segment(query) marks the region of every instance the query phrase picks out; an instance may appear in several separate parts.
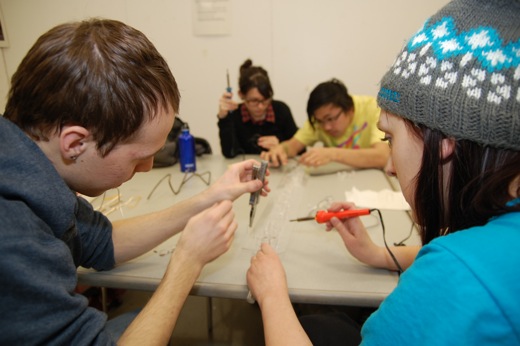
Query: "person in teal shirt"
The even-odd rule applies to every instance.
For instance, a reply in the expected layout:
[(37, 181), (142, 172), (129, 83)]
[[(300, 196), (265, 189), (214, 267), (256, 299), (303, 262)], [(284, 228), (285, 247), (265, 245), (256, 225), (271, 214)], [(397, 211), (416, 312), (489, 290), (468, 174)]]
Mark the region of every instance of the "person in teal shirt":
[[(423, 246), (408, 246), (385, 249), (374, 244), (359, 218), (343, 220), (331, 219), (325, 230), (335, 228), (351, 254), (365, 265), (402, 271), (397, 287), (359, 329), (348, 316), (312, 315), (297, 317), (290, 303), (284, 269), (277, 253), (266, 243), (252, 259), (247, 275), (248, 285), (261, 308), (267, 345), (426, 345), (520, 345), (520, 281), (518, 275), (520, 264), (520, 98), (520, 25), (520, 2), (513, 0), (454, 0), (433, 15), (409, 41), (382, 80), (377, 100), (381, 110), (378, 126), (392, 150), (385, 172), (398, 179), (404, 196), (412, 208), (412, 216), (418, 226)], [(330, 211), (355, 208), (351, 202), (338, 202), (331, 205)]]

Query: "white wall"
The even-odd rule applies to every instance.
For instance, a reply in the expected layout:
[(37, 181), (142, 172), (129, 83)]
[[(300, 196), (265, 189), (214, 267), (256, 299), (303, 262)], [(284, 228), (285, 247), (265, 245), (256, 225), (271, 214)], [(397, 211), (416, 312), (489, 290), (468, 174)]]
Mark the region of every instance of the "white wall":
[(93, 17), (101, 17), (121, 20), (144, 32), (167, 60), (181, 90), (182, 97), (180, 115), (190, 126), (195, 135), (208, 139), (215, 153), (220, 151), (216, 121), (217, 101), (226, 86), (226, 69), (229, 69), (233, 88), (237, 89), (238, 67), (247, 58), (252, 58), (254, 64), (260, 64), (269, 71), (276, 98), (284, 101), (291, 107), (297, 123), (300, 127), (306, 118), (305, 110), (308, 94), (316, 84), (334, 77), (342, 79), (353, 94), (377, 94), (379, 78), (392, 63), (401, 46), (422, 24), (426, 19), (449, 0), (320, 0), (230, 0), (232, 13), (232, 33), (227, 36), (194, 36), (192, 26), (192, 6), (195, 0), (1, 0), (0, 4), (10, 45), (6, 48), (1, 48), (0, 69), (5, 65), (5, 71), (0, 71), (0, 108), (4, 109), (8, 81), (26, 52), (41, 34), (59, 23)]

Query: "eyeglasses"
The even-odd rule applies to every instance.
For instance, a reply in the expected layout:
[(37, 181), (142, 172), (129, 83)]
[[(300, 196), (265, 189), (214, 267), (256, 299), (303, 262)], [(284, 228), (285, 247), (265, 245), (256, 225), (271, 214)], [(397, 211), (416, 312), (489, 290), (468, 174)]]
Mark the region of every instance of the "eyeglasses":
[(256, 99), (246, 99), (245, 102), (248, 106), (255, 106), (255, 107), (261, 104), (263, 106), (267, 106), (271, 102), (271, 98), (267, 98), (269, 99), (262, 99), (264, 100)]
[(323, 126), (327, 124), (331, 124), (338, 120), (338, 119), (342, 113), (343, 115), (343, 110), (340, 110), (340, 111), (337, 115), (326, 118), (327, 119), (320, 120), (313, 117), (312, 122), (321, 126)]

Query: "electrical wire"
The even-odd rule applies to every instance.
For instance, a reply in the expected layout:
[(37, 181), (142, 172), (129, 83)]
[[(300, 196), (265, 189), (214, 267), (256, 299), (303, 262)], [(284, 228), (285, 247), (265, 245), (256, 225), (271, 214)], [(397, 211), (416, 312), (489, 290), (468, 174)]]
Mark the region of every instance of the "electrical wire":
[(409, 233), (405, 238), (398, 242), (394, 242), (394, 246), (406, 246), (405, 241), (407, 241), (411, 236), (415, 225), (416, 224), (412, 223)]
[(388, 245), (387, 246), (386, 237), (385, 228), (382, 215), (379, 209), (370, 209), (370, 212), (376, 211), (378, 214), (380, 219), (382, 230), (383, 240), (385, 247), (393, 261), (396, 266), (398, 270), (398, 275), (402, 274), (403, 270), (401, 266), (393, 253), (390, 249)]

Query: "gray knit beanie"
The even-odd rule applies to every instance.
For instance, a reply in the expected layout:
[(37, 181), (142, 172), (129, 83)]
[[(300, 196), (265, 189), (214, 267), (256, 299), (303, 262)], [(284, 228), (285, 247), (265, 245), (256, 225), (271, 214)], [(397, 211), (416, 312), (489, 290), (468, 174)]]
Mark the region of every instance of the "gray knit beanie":
[(378, 99), (379, 106), (385, 110), (458, 139), (467, 139), (487, 146), (520, 150), (520, 0), (456, 0), (451, 2), (430, 18), (410, 40), (398, 56), (394, 64), (382, 79)]

